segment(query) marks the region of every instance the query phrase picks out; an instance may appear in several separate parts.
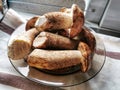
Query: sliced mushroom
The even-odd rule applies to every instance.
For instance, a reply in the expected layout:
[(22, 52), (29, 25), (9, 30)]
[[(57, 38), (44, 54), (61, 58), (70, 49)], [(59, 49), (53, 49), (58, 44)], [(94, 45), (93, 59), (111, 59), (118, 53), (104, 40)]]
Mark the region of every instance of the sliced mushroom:
[(33, 28), (29, 30), (19, 34), (17, 37), (16, 36), (10, 44), (9, 42), (8, 49), (8, 55), (11, 59), (16, 60), (22, 59), (26, 57), (27, 57), (27, 55), (31, 52), (32, 48), (32, 44), (35, 37), (39, 32), (34, 28)]

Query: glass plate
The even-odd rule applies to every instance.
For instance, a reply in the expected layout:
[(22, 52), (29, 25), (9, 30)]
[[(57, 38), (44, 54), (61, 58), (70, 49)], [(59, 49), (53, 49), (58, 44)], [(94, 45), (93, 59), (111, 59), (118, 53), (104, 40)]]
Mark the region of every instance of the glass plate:
[[(41, 84), (53, 86), (71, 86), (80, 84), (85, 82), (91, 79), (99, 73), (103, 66), (105, 62), (105, 56), (106, 58), (105, 51), (105, 50), (103, 42), (91, 28), (87, 27), (93, 34), (95, 36), (96, 42), (96, 49), (93, 57), (92, 66), (89, 71), (88, 71), (85, 73), (83, 73), (79, 71), (71, 74), (63, 75), (54, 75), (42, 72), (40, 70), (30, 67), (29, 66), (24, 60), (13, 60), (10, 58), (9, 58), (11, 63), (13, 66), (17, 71), (18, 72), (23, 76), (29, 79), (30, 80), (34, 81)], [(22, 25), (15, 30), (11, 36), (10, 41), (9, 39), (8, 46), (9, 44), (15, 37), (17, 35), (25, 30), (25, 24)]]

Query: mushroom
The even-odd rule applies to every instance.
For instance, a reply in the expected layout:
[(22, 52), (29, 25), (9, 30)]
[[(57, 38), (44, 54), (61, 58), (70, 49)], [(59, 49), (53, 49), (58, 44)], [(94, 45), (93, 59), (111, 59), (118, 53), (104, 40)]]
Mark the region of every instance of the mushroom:
[(63, 35), (63, 36), (65, 35), (70, 38), (72, 38), (76, 36), (82, 31), (82, 27), (84, 24), (84, 15), (81, 9), (75, 4), (73, 4), (71, 8), (64, 8), (66, 7), (60, 8), (62, 9), (58, 12), (50, 12), (38, 17), (34, 17), (28, 21), (26, 25), (26, 29), (33, 28), (31, 27), (36, 27), (38, 31), (52, 30), (51, 31), (57, 30), (59, 34)]
[(40, 17), (36, 16), (34, 17), (31, 18), (31, 19), (27, 21), (25, 29), (27, 30), (25, 31), (32, 29), (30, 28), (34, 28), (36, 20)]
[(92, 57), (92, 53), (89, 47), (86, 43), (80, 41), (78, 45), (78, 49), (81, 53), (84, 58), (85, 58), (83, 62), (80, 64), (82, 64), (82, 68), (81, 66), (83, 72), (88, 71), (90, 69), (91, 65)]
[(49, 12), (51, 13), (47, 13), (42, 16), (40, 16), (37, 20), (35, 24), (35, 27), (39, 30), (37, 31), (51, 30), (56, 30), (57, 28), (57, 30), (70, 28), (73, 23), (72, 17), (68, 14), (60, 12)]
[[(80, 8), (75, 4), (73, 4), (71, 8), (66, 8), (64, 7), (59, 11), (70, 14), (71, 15), (73, 19), (72, 18), (73, 22), (73, 23), (71, 27), (67, 29), (66, 28), (64, 32), (63, 30), (59, 32), (61, 33), (60, 34), (66, 35), (70, 35), (68, 37), (72, 38), (76, 36), (82, 31), (82, 27), (84, 24), (84, 14)], [(67, 34), (65, 34), (66, 31)]]

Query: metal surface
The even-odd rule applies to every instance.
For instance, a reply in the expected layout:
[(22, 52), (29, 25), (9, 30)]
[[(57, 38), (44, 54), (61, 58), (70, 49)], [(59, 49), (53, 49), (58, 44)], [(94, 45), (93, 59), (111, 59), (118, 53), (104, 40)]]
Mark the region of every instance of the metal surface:
[(112, 29), (102, 28), (94, 28), (93, 26), (92, 30), (93, 28), (95, 32), (105, 34), (117, 37), (120, 37), (120, 32)]
[(95, 24), (99, 26), (97, 27), (96, 28), (93, 24), (91, 27), (95, 29), (96, 32), (110, 35), (120, 37), (120, 20), (119, 18), (120, 14), (119, 9), (120, 11), (120, 5), (119, 7), (120, 0), (91, 0), (91, 2), (89, 4), (88, 8), (88, 12), (86, 14), (86, 19), (92, 22), (93, 23), (97, 23)]
[(86, 19), (92, 22), (99, 24), (100, 21), (105, 10), (107, 2), (109, 1), (107, 0), (91, 0), (89, 4), (87, 10), (88, 8), (88, 12), (86, 12)]
[(110, 0), (110, 4), (109, 5), (108, 10), (107, 10), (103, 20), (101, 24), (101, 27), (112, 29), (116, 31), (120, 32), (120, 18), (119, 20), (120, 16), (120, 7), (119, 3), (120, 5), (120, 0)]

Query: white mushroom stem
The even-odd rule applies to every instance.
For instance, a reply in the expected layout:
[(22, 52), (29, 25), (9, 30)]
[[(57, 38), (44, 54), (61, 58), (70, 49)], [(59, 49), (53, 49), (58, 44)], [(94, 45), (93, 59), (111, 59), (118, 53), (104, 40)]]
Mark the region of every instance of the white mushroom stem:
[(43, 69), (52, 70), (60, 69), (68, 67), (73, 66), (80, 64), (81, 70), (82, 72), (86, 72), (88, 66), (86, 66), (86, 61), (84, 57), (82, 55), (80, 51), (76, 50), (63, 50), (59, 51), (55, 50), (57, 51), (50, 50), (34, 49), (30, 55), (28, 57), (27, 61), (30, 66), (35, 67), (39, 69)]
[(34, 28), (32, 29), (31, 29), (22, 33), (19, 34), (21, 35), (19, 35), (13, 39), (13, 40), (10, 44), (9, 42), (8, 49), (8, 55), (11, 59), (16, 60), (22, 59), (26, 57), (27, 57), (27, 56), (31, 51), (32, 47), (31, 49), (33, 41), (35, 37), (39, 32)]
[(36, 22), (35, 25), (36, 28), (40, 31), (49, 30), (62, 29), (66, 29), (71, 27), (73, 23), (73, 20), (72, 19), (74, 18), (70, 17), (72, 16), (66, 13), (58, 12), (49, 12), (51, 13), (44, 14), (44, 15), (39, 17)]

